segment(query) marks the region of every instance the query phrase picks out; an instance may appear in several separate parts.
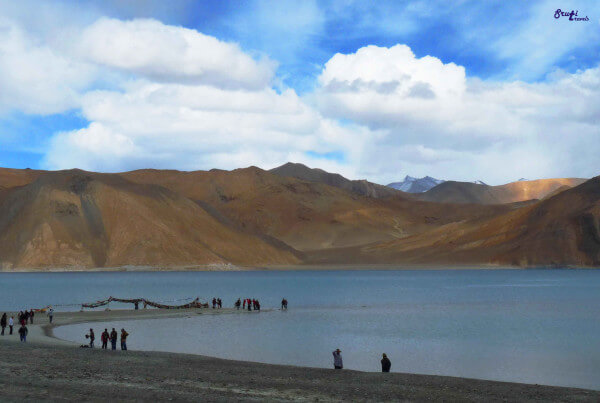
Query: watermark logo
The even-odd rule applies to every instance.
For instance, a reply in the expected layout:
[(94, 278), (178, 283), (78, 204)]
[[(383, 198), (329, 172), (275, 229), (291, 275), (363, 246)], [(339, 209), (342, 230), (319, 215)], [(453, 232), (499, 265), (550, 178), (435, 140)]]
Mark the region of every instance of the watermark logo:
[(578, 10), (571, 10), (570, 12), (566, 11), (562, 11), (561, 9), (557, 9), (554, 14), (554, 19), (558, 19), (562, 17), (568, 17), (569, 21), (589, 21), (589, 20), (588, 16), (582, 17), (578, 17)]

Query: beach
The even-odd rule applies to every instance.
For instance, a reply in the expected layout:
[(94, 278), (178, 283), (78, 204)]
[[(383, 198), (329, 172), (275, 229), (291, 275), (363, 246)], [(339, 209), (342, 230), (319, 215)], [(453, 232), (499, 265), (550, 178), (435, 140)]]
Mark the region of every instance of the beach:
[[(186, 318), (193, 315), (234, 314), (252, 314), (245, 311), (201, 309), (177, 310), (128, 310), (73, 312), (56, 312), (53, 325), (48, 325), (48, 319), (43, 315), (36, 316), (36, 324), (29, 326), (28, 343), (19, 343), (16, 327), (13, 336), (0, 336), (0, 389), (3, 400), (107, 400), (132, 401), (136, 400), (205, 401), (251, 401), (261, 400), (284, 401), (422, 401), (426, 400), (463, 401), (599, 401), (600, 391), (467, 379), (463, 378), (395, 373), (382, 374), (347, 370), (337, 371), (325, 369), (263, 364), (220, 359), (196, 355), (154, 352), (126, 351), (106, 351), (99, 349), (79, 348), (79, 344), (57, 339), (53, 335), (53, 328), (62, 325), (113, 320), (123, 321), (172, 317)], [(100, 344), (98, 328), (95, 345)]]

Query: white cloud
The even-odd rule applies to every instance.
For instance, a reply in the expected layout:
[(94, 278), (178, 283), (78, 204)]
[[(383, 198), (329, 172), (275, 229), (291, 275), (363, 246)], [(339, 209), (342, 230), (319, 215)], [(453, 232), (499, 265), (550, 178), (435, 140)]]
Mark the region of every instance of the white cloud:
[(258, 91), (228, 90), (210, 86), (138, 82), (123, 91), (95, 91), (84, 95), (82, 112), (84, 117), (94, 123), (88, 128), (60, 134), (54, 138), (45, 163), (51, 168), (77, 167), (96, 170), (118, 170), (154, 166), (188, 169), (213, 168), (234, 168), (251, 165), (273, 166), (285, 161), (290, 154), (300, 155), (312, 150), (335, 150), (347, 148), (344, 144), (355, 131), (339, 127), (335, 122), (322, 118), (320, 114), (308, 106), (291, 89), (278, 93), (269, 87)]
[(128, 73), (159, 81), (170, 82), (186, 82), (198, 84), (207, 84), (225, 88), (236, 88), (257, 89), (267, 86), (273, 77), (275, 64), (267, 58), (257, 61), (242, 51), (236, 44), (224, 42), (191, 29), (166, 25), (158, 21), (149, 19), (125, 21), (102, 18), (84, 30), (76, 46), (78, 52), (85, 58), (95, 63), (120, 69)]
[[(147, 19), (126, 21), (102, 18), (85, 26), (71, 26), (55, 31), (24, 28), (23, 17), (17, 22), (5, 18), (0, 20), (0, 113), (12, 110), (37, 114), (59, 113), (76, 108), (90, 123), (88, 127), (54, 135), (43, 162), (46, 168), (80, 168), (103, 171), (116, 171), (148, 167), (186, 169), (233, 168), (252, 165), (270, 168), (288, 161), (302, 162), (350, 176), (381, 182), (395, 181), (406, 174), (499, 183), (523, 177), (590, 176), (600, 173), (600, 67), (571, 74), (557, 71), (540, 83), (487, 81), (467, 76), (464, 67), (429, 56), (417, 58), (407, 45), (388, 47), (367, 46), (352, 54), (336, 54), (325, 64), (314, 93), (299, 97), (293, 89), (277, 88), (276, 64), (266, 57), (257, 59), (236, 45), (195, 31)], [(317, 157), (329, 153), (342, 157), (334, 160)]]
[(94, 67), (80, 61), (68, 58), (42, 43), (38, 43), (35, 39), (30, 37), (24, 29), (10, 20), (0, 17), (0, 113), (17, 110), (27, 113), (38, 114), (52, 114), (78, 107), (81, 92), (94, 81), (96, 71)]
[(390, 48), (369, 46), (347, 55), (337, 54), (327, 62), (319, 79), (320, 86), (315, 95), (315, 101), (327, 117), (350, 120), (387, 133), (377, 143), (369, 143), (364, 152), (368, 157), (361, 168), (383, 181), (396, 179), (406, 173), (414, 175), (432, 175), (445, 178), (470, 179), (483, 179), (498, 183), (516, 179), (524, 172), (530, 177), (581, 175), (591, 176), (600, 173), (600, 160), (592, 155), (600, 153), (600, 67), (571, 74), (557, 72), (544, 83), (504, 82), (491, 82), (467, 77), (463, 67), (444, 63), (433, 57), (417, 58), (407, 46), (399, 45)]

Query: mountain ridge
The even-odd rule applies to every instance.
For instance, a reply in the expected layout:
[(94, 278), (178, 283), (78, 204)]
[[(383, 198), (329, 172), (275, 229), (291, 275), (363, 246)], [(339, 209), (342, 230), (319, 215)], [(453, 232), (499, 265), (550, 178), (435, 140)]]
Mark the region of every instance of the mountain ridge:
[(525, 266), (556, 265), (600, 266), (600, 177), (595, 177), (576, 186), (532, 185), (525, 182), (510, 194), (520, 199), (546, 192), (542, 200), (526, 200), (500, 204), (431, 202), (397, 191), (391, 196), (360, 194), (353, 188), (345, 188), (278, 174), (255, 167), (231, 170), (187, 171), (147, 169), (111, 174), (72, 170), (58, 171), (0, 170), (0, 269), (9, 270), (20, 268), (77, 268), (135, 266), (164, 267), (189, 267), (214, 264), (265, 265), (366, 263), (407, 264), (480, 264)]

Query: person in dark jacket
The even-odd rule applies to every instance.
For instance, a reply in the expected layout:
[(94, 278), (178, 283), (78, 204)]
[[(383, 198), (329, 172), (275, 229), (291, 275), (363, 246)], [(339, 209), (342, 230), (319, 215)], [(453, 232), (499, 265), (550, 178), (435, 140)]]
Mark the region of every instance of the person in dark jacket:
[(95, 335), (93, 329), (90, 328), (90, 330), (89, 334), (86, 334), (85, 337), (88, 338), (89, 338), (89, 344), (90, 348), (94, 348)]
[(116, 350), (118, 335), (117, 330), (116, 332), (115, 328), (112, 328), (112, 330), (110, 334), (111, 348), (112, 350)]
[(5, 329), (7, 325), (7, 316), (5, 312), (0, 319), (1, 334), (2, 336), (4, 335)]
[(26, 342), (26, 338), (28, 333), (28, 331), (27, 327), (23, 324), (19, 330), (18, 332), (19, 332), (21, 342)]
[(381, 361), (382, 368), (382, 372), (390, 372), (391, 366), (391, 362), (385, 353), (383, 353)]
[(334, 364), (334, 368), (337, 369), (343, 369), (343, 362), (341, 354), (341, 350), (339, 348), (334, 351), (333, 350)]
[(107, 346), (109, 338), (109, 334), (106, 328), (105, 328), (104, 332), (101, 335), (102, 349), (107, 349)]
[(126, 332), (124, 328), (122, 328), (121, 331), (121, 350), (122, 350), (126, 351), (127, 349), (126, 341), (129, 334), (129, 333)]
[(29, 314), (30, 324), (31, 324), (35, 323), (33, 322), (34, 318), (34, 313), (33, 309), (31, 309)]

